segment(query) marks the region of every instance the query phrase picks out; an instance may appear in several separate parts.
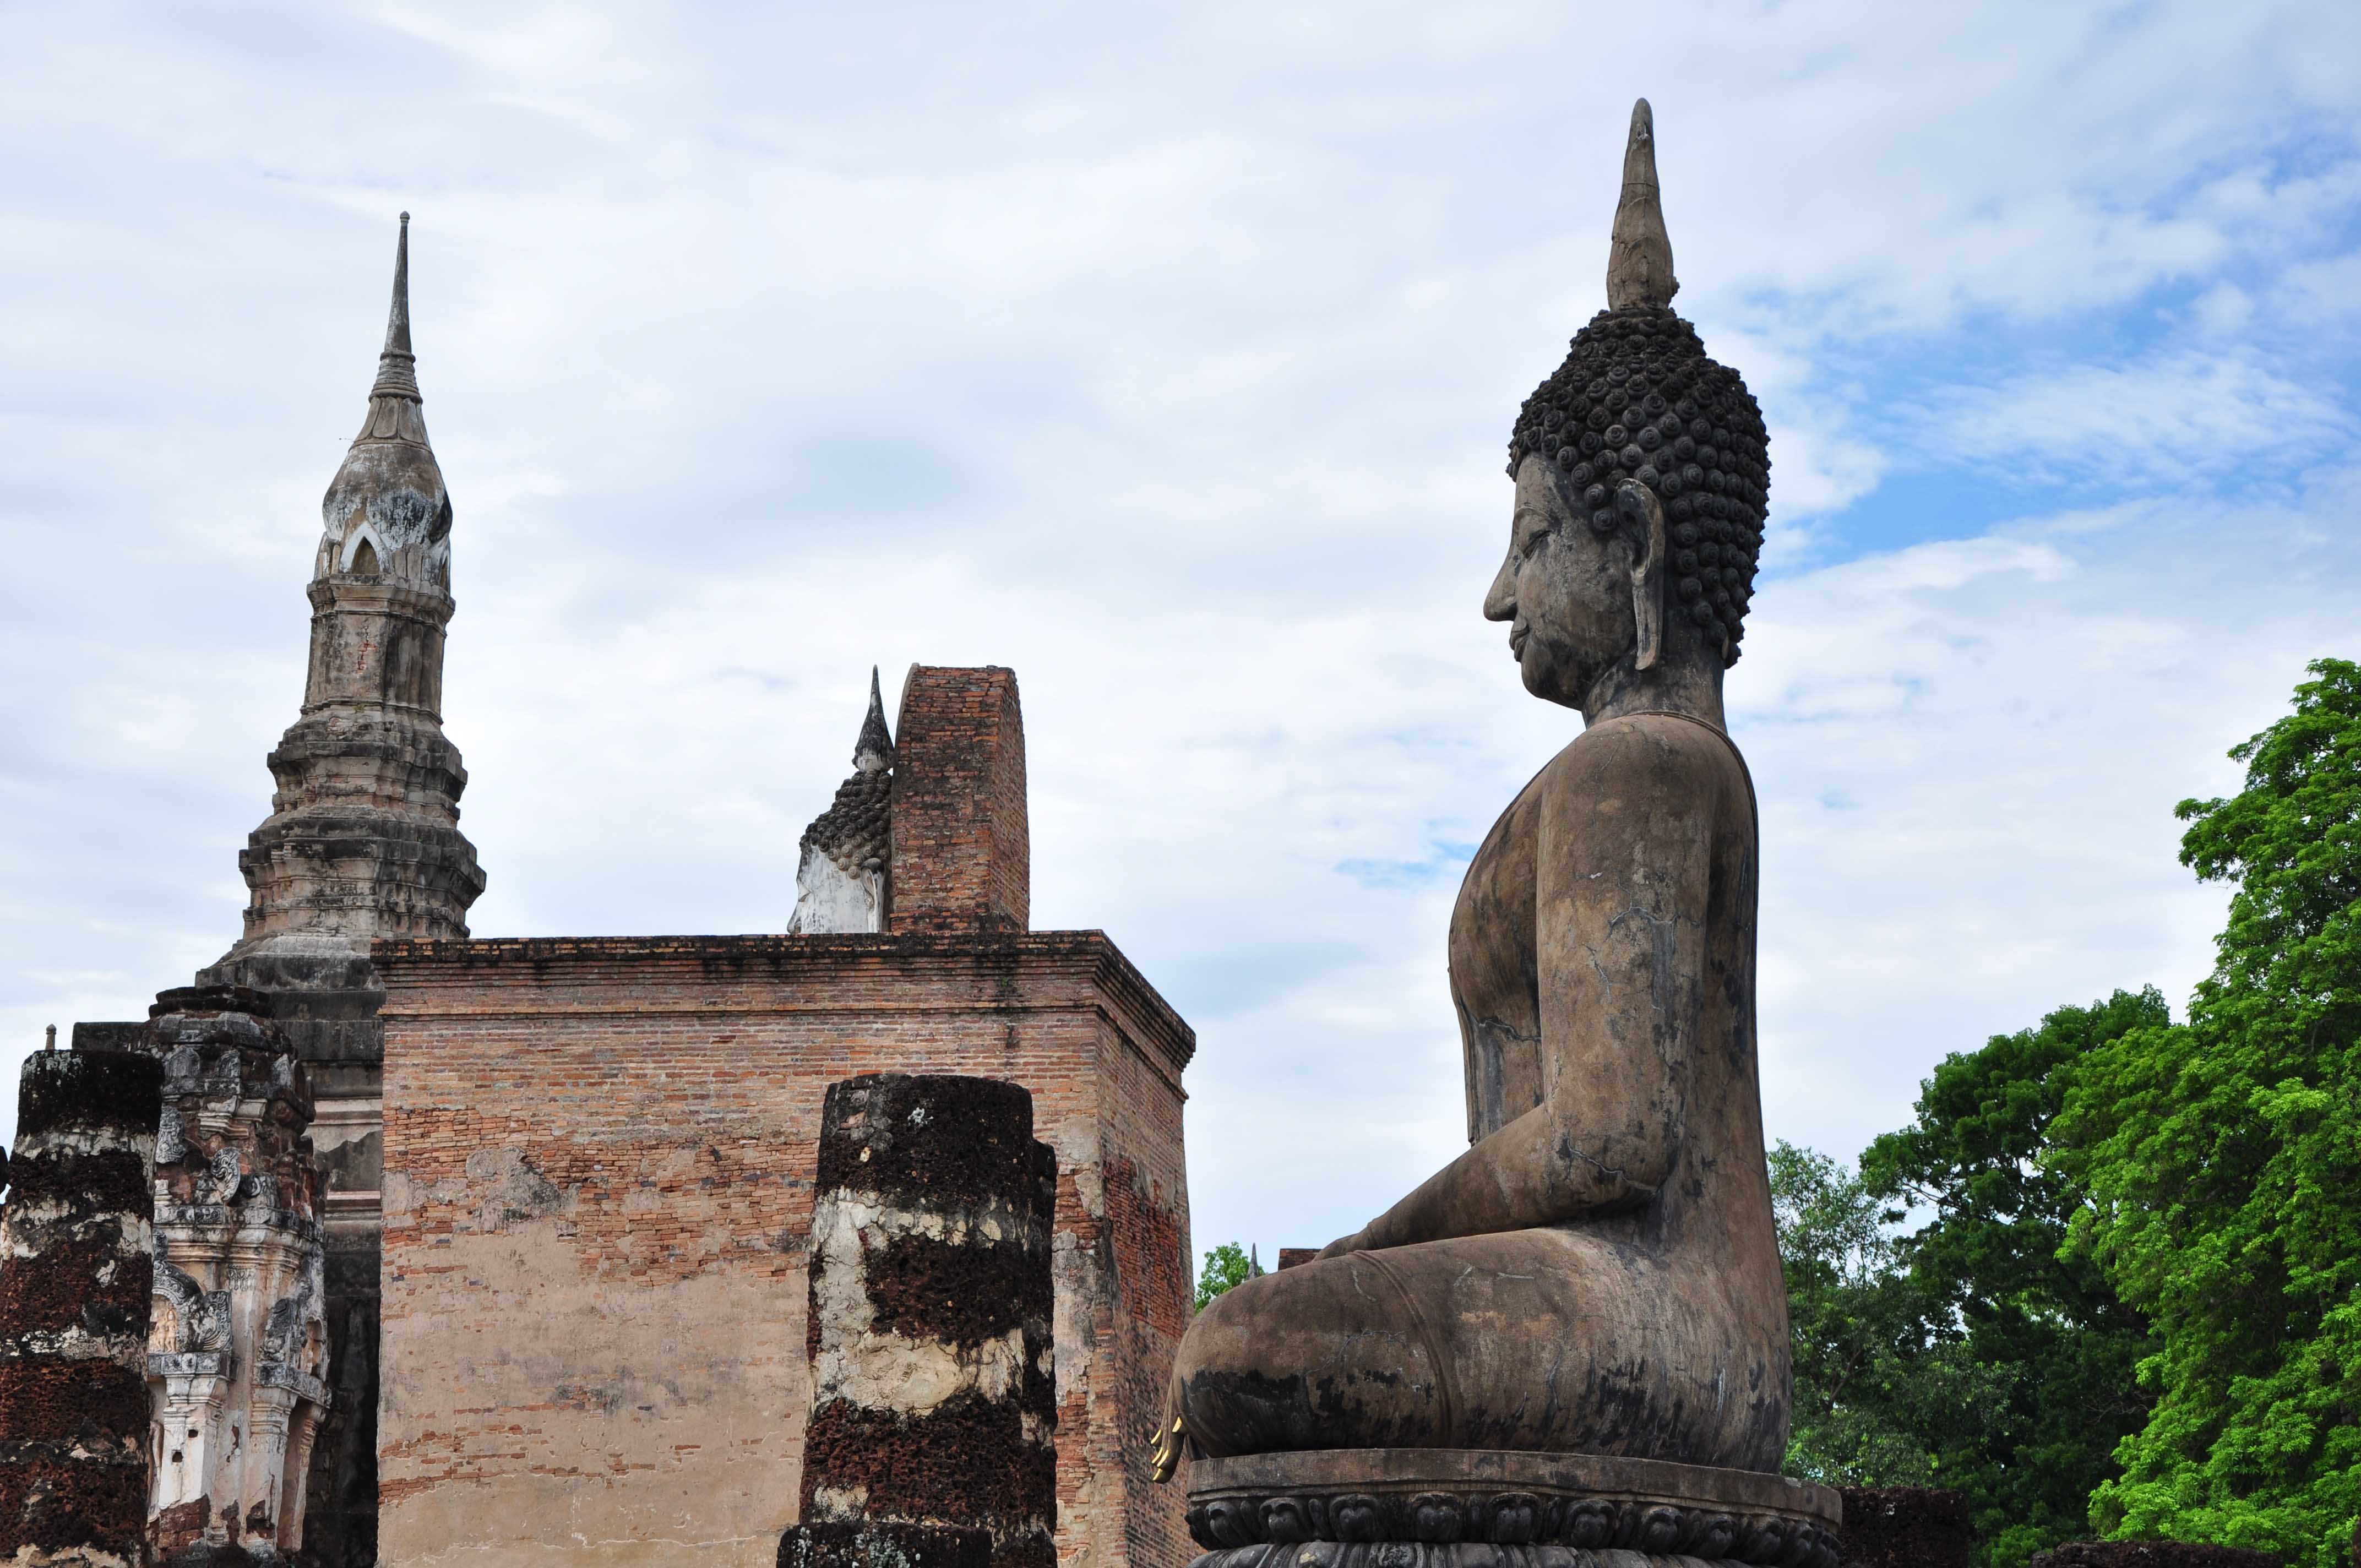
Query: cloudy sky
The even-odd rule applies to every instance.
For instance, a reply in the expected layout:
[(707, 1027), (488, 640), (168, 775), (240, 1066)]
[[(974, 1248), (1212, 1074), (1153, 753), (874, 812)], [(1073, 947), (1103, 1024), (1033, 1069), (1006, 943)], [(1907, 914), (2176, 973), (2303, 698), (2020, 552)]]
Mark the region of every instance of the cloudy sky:
[(1005, 663), (1021, 674), (1030, 751), (1037, 926), (1104, 927), (1200, 1032), (1189, 1128), (1197, 1243), (1319, 1244), (1362, 1223), (1458, 1145), (1463, 1121), (1442, 939), (1471, 846), (1579, 719), (1527, 698), (1479, 599), (1506, 541), (1511, 415), (1597, 308), (1630, 102), (1652, 98), (1684, 311), (1764, 404), (1774, 457), (1767, 573), (1728, 696), (1763, 806), (1763, 1084), (1772, 1132), (1846, 1156), (1903, 1119), (1933, 1063), (2059, 1005), (2153, 981), (2178, 1003), (2205, 969), (2224, 898), (2178, 867), (2174, 802), (2235, 787), (2224, 751), (2279, 714), (2309, 657), (2360, 654), (2361, 10), (2345, 4), (1430, 5), (342, 5), (306, 4), (7, 8), (0, 108), (0, 1055), (79, 1019), (131, 1017), (234, 939), (244, 898), (234, 855), (269, 801), (263, 755), (297, 711), (318, 499), (358, 421), (381, 330), (397, 211), (413, 212), (414, 323), (427, 416), (457, 510), (446, 725), (472, 770), (465, 818), (491, 881), (472, 918), (479, 936), (780, 930), (791, 907), (796, 838), (845, 772), (871, 663)]

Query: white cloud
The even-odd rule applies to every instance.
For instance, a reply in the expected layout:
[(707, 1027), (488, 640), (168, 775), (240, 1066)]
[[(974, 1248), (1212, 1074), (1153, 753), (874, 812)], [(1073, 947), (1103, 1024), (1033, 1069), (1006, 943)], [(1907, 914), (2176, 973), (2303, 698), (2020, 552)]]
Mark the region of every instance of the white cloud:
[(2284, 486), (2297, 468), (2350, 444), (2356, 424), (2334, 384), (2299, 382), (2244, 355), (2170, 349), (2129, 365), (2078, 364), (2026, 373), (1989, 388), (1962, 388), (1945, 396), (1931, 415), (1930, 444), (1958, 460), (2011, 466), (2019, 478), (2062, 478), (2078, 484), (2141, 488), (2231, 477), (2252, 486)]
[[(841, 776), (871, 663), (999, 661), (1021, 671), (1031, 740), (1038, 919), (1105, 927), (1201, 1028), (1191, 1120), (1200, 1240), (1323, 1241), (1456, 1142), (1458, 1074), (1440, 953), (1457, 855), (1571, 728), (1517, 692), (1500, 633), (1475, 612), (1506, 531), (1502, 448), (1512, 411), (1598, 304), (1624, 117), (1635, 90), (1654, 96), (1685, 310), (1756, 386), (1775, 433), (1773, 570), (1731, 692), (1764, 795), (1766, 1044), (1774, 1126), (1839, 1147), (1891, 1124), (1934, 1058), (2099, 988), (2193, 974), (2217, 901), (2173, 865), (2169, 797), (2224, 787), (2223, 749), (2275, 713), (2303, 659), (2342, 633), (2352, 487), (2290, 466), (2335, 466), (2349, 438), (2356, 110), (2360, 15), (2340, 5), (1879, 8), (1836, 4), (1658, 6), (1643, 63), (1563, 6), (869, 8), (830, 16), (580, 6), (26, 13), (0, 62), (0, 1038), (132, 1011), (224, 948), (238, 928), (235, 850), (269, 803), (262, 755), (295, 712), (316, 500), (357, 420), (380, 323), (394, 211), (412, 209), (420, 378), (458, 513), (448, 724), (473, 773), (466, 819), (492, 880), (475, 920), (484, 934), (779, 927), (798, 832)], [(2071, 477), (2090, 510), (2000, 532), (1884, 517), (1880, 483), (1935, 462)], [(2268, 455), (2289, 499), (2220, 500), (2240, 441)], [(1846, 561), (1839, 546), (1865, 514), (1925, 544)], [(2312, 550), (2292, 588), (2234, 530)], [(1900, 400), (1944, 418), (1897, 429)]]
[(2236, 336), (2253, 322), (2254, 303), (2251, 295), (2235, 284), (2225, 281), (2214, 285), (2198, 298), (2191, 309), (2192, 319), (2200, 333), (2206, 337), (2217, 339)]

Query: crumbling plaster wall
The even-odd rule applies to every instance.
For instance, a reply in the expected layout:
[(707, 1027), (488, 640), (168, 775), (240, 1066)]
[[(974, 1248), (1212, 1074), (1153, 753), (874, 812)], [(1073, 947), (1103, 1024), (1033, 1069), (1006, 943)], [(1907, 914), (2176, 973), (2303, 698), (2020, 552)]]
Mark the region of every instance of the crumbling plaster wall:
[(1037, 1135), (1058, 1151), (1054, 1241), (1060, 1562), (1069, 1568), (1180, 1568), (1191, 1556), (1176, 1488), (1149, 1486), (1141, 1464), (1159, 1414), (1163, 1378), (1188, 1310), (1180, 1070), (1194, 1045), (1187, 1028), (1097, 932), (982, 936), (686, 938), (379, 944), (387, 996), (384, 1316), (379, 1455), (382, 1561), (768, 1563), (796, 1505), (806, 1400), (806, 1272), (817, 1130), (826, 1084), (864, 1070), (960, 1073), (1016, 1080), (1035, 1095)]

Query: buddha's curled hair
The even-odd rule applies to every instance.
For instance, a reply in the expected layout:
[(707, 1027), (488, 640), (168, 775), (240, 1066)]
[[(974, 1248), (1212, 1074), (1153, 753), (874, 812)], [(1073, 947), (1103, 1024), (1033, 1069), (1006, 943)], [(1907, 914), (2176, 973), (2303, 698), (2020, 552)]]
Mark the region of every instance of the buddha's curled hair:
[(1509, 470), (1512, 477), (1528, 454), (1553, 464), (1576, 512), (1602, 533), (1619, 526), (1615, 488), (1627, 477), (1651, 488), (1665, 506), (1674, 603), (1667, 609), (1735, 663), (1763, 537), (1768, 483), (1767, 435), (1758, 407), (1737, 372), (1708, 358), (1694, 328), (1665, 307), (1641, 306), (1600, 313), (1575, 336), (1565, 362), (1528, 398), (1512, 430)]

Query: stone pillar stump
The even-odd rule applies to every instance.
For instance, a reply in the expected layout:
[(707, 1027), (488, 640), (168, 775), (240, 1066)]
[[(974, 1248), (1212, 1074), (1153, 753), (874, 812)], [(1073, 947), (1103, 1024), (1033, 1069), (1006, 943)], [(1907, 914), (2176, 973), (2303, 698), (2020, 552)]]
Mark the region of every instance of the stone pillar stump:
[(974, 1078), (882, 1074), (836, 1082), (825, 1095), (809, 1263), (810, 1416), (807, 1430), (799, 1519), (781, 1539), (780, 1568), (1055, 1568), (1055, 1476), (1050, 1243), (1056, 1167), (1050, 1149), (1033, 1141), (1031, 1096), (1016, 1084)]
[(151, 1290), (151, 1166), (161, 1102), (161, 1068), (143, 1054), (104, 1052), (36, 1054), (24, 1063), (9, 1197), (0, 1217), (0, 1558), (13, 1564), (126, 1568), (146, 1562), (150, 1405), (145, 1365)]

